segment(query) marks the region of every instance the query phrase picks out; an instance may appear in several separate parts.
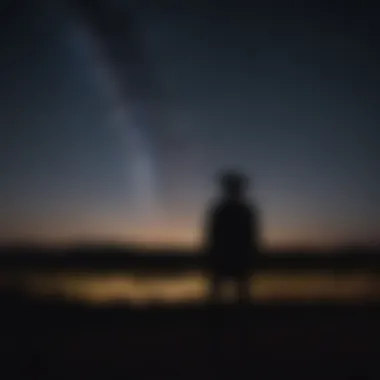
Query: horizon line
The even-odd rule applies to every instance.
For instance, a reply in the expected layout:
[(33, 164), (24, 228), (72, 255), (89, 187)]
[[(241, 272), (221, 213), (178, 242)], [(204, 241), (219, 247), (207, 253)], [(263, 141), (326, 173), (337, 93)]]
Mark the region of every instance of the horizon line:
[[(113, 247), (122, 248), (126, 250), (132, 250), (141, 251), (145, 250), (152, 251), (159, 251), (166, 250), (171, 251), (176, 250), (184, 252), (198, 252), (202, 250), (202, 244), (174, 243), (166, 243), (160, 242), (156, 243), (146, 242), (148, 243), (107, 239), (80, 239), (68, 242), (51, 239), (52, 240), (28, 239), (0, 240), (0, 248), (11, 248), (24, 247), (50, 249), (72, 249), (90, 247)], [(300, 243), (288, 244), (263, 244), (262, 252), (281, 251), (309, 251), (328, 252), (347, 249), (353, 249), (358, 248), (363, 249), (373, 249), (380, 248), (380, 242), (341, 242), (343, 243), (327, 244)]]

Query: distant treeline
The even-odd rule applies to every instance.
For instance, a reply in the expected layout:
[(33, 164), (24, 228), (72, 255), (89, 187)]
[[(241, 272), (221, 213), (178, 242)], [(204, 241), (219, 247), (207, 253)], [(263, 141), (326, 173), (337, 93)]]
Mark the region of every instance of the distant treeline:
[[(49, 270), (61, 269), (74, 270), (132, 270), (172, 272), (207, 269), (205, 257), (200, 251), (170, 250), (145, 250), (131, 247), (87, 245), (66, 249), (54, 249), (45, 247), (27, 246), (9, 246), (0, 248), (0, 269), (7, 270), (27, 269), (34, 270), (44, 269)], [(364, 270), (378, 273), (380, 269), (380, 248), (368, 248), (352, 247), (327, 253), (315, 251), (269, 251), (260, 255), (256, 263), (256, 268), (262, 270), (331, 270), (343, 271)]]

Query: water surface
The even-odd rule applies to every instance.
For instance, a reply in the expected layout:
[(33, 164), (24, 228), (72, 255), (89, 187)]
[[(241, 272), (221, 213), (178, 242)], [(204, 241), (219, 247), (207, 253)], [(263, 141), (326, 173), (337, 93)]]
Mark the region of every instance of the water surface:
[[(202, 302), (207, 299), (209, 280), (205, 275), (199, 272), (190, 272), (179, 275), (143, 275), (134, 273), (116, 272), (97, 273), (93, 272), (81, 272), (37, 273), (19, 272), (15, 273), (0, 273), (0, 285), (3, 289), (7, 287), (17, 287), (32, 295), (43, 296), (57, 296), (72, 300), (88, 303), (102, 304), (116, 302), (126, 302), (136, 304), (188, 302)], [(321, 272), (310, 273), (294, 272), (282, 273), (260, 272), (251, 278), (250, 283), (252, 298), (262, 301), (301, 300), (355, 301), (376, 299), (380, 293), (380, 280), (374, 275), (366, 273), (336, 274)], [(233, 298), (233, 285), (227, 282), (225, 291), (226, 299)]]

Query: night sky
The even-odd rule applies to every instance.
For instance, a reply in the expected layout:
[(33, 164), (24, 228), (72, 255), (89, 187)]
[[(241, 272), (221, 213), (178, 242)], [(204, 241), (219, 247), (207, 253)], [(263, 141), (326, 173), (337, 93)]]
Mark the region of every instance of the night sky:
[(378, 177), (380, 160), (380, 82), (379, 13), (375, 3), (357, 2), (356, 7), (342, 1), (291, 2), (300, 6), (289, 7), (288, 2), (265, 1), (262, 5), (240, 5), (239, 1), (224, 2), (154, 1), (104, 1), (104, 9), (111, 15), (128, 15), (133, 21), (133, 39), (117, 22), (109, 35), (102, 34), (102, 29), (91, 22), (93, 14), (83, 13), (73, 5), (60, 1), (4, 1), (1, 14), (0, 157), (0, 241), (29, 240), (67, 242), (85, 240), (174, 244), (192, 244), (200, 241), (204, 210), (211, 196), (216, 192), (215, 175), (220, 169), (233, 167), (245, 171), (253, 180), (252, 194), (262, 210), (264, 238), (267, 245), (320, 245), (375, 242), (380, 240), (380, 182)]

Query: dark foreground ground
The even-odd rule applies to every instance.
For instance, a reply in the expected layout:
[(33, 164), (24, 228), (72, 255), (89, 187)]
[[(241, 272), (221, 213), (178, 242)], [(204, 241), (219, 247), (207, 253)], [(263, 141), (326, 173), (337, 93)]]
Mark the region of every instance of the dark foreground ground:
[(1, 379), (25, 378), (46, 379), (208, 379), (216, 378), (249, 379), (380, 379), (380, 313), (377, 306), (295, 305), (259, 305), (242, 308), (227, 306), (187, 306), (134, 309), (123, 308), (93, 309), (59, 303), (46, 303), (17, 300), (11, 297), (3, 297), (1, 304), (2, 320), (0, 330)]

